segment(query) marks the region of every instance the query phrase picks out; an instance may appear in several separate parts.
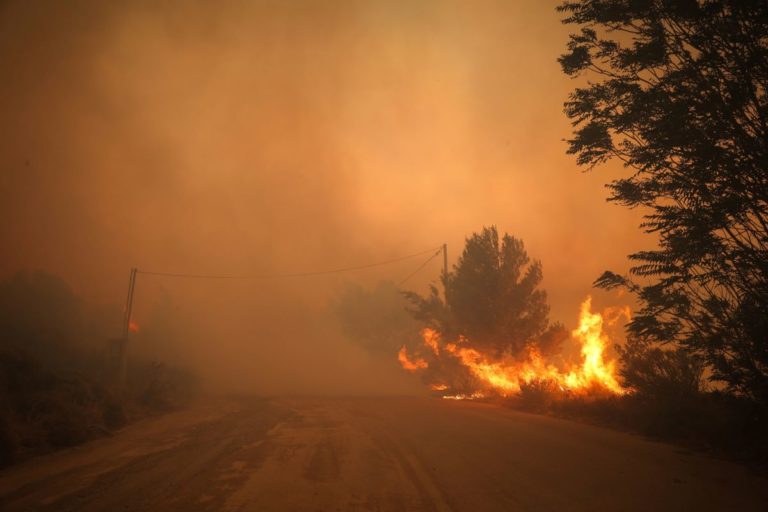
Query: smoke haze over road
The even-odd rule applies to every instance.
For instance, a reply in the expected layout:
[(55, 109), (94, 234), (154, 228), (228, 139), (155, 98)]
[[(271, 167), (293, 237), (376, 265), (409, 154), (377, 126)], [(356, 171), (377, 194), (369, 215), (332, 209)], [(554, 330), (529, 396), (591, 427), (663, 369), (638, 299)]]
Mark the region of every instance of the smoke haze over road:
[[(253, 274), (323, 269), (384, 260), (446, 243), (454, 257), (467, 234), (491, 223), (525, 240), (531, 256), (542, 260), (553, 319), (574, 325), (578, 307), (596, 276), (606, 268), (626, 269), (625, 255), (645, 243), (635, 229), (639, 215), (603, 203), (605, 174), (580, 174), (561, 141), (570, 131), (560, 107), (574, 83), (561, 75), (556, 59), (568, 37), (549, 2), (181, 2), (101, 2), (81, 0), (65, 4), (13, 1), (0, 3), (0, 66), (7, 70), (0, 86), (0, 208), (2, 213), (0, 272), (5, 277), (22, 268), (42, 269), (62, 276), (86, 301), (121, 303), (130, 267), (171, 272)], [(349, 278), (372, 284), (383, 278), (402, 279), (420, 263), (417, 259), (350, 275), (237, 282), (189, 281), (141, 275), (138, 282), (135, 318), (142, 328), (130, 350), (190, 365), (229, 387), (275, 392), (403, 392), (421, 389), (392, 362), (378, 362), (339, 336), (325, 305)], [(408, 283), (417, 290), (437, 278), (437, 261)]]

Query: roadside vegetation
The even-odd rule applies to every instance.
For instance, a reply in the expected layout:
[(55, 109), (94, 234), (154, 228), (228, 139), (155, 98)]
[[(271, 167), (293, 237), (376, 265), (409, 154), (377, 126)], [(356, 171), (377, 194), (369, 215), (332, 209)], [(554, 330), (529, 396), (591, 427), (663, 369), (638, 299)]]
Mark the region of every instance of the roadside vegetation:
[(608, 184), (610, 202), (645, 212), (642, 229), (656, 238), (658, 248), (629, 255), (633, 265), (626, 275), (607, 270), (594, 284), (605, 289), (623, 288), (633, 294), (640, 305), (627, 326), (627, 344), (620, 350), (623, 378), (630, 395), (592, 403), (558, 402), (552, 409), (571, 414), (586, 415), (664, 437), (695, 441), (754, 460), (768, 462), (768, 5), (764, 2), (719, 0), (667, 2), (653, 1), (581, 0), (563, 2), (558, 9), (574, 30), (560, 63), (565, 74), (581, 78), (564, 107), (575, 128), (567, 151), (576, 156), (578, 164), (591, 170), (608, 161), (620, 162), (627, 172)]
[(37, 454), (78, 444), (90, 439), (106, 435), (132, 421), (145, 416), (165, 412), (181, 405), (191, 398), (197, 386), (194, 376), (186, 372), (155, 361), (129, 359), (126, 386), (116, 386), (107, 361), (108, 342), (120, 325), (120, 311), (87, 306), (61, 279), (48, 274), (21, 272), (0, 284), (0, 466), (5, 466)]
[[(690, 448), (741, 461), (763, 471), (768, 470), (768, 417), (764, 406), (747, 397), (722, 390), (711, 390), (702, 380), (694, 390), (685, 382), (670, 384), (667, 374), (654, 373), (662, 381), (666, 381), (664, 388), (654, 383), (651, 387), (637, 388), (627, 387), (629, 393), (619, 396), (604, 393), (572, 394), (544, 380), (521, 386), (521, 394), (503, 399), (505, 405), (531, 412), (568, 418), (645, 435), (658, 440), (674, 442)], [(631, 362), (623, 360), (621, 374), (636, 371)], [(628, 385), (628, 381), (622, 378), (622, 384)]]
[(586, 85), (575, 89), (564, 107), (575, 128), (567, 152), (576, 155), (578, 164), (592, 169), (608, 161), (619, 161), (626, 169), (625, 175), (608, 183), (609, 201), (645, 212), (642, 228), (657, 239), (657, 249), (630, 254), (633, 265), (626, 276), (607, 270), (594, 284), (605, 289), (622, 288), (634, 294), (641, 306), (628, 325), (629, 340), (623, 354), (627, 384), (638, 392), (660, 395), (687, 393), (696, 388), (699, 373), (724, 392), (768, 407), (768, 86), (768, 3), (755, 1), (626, 2), (611, 0), (564, 2), (559, 9), (565, 16), (564, 23), (577, 26), (560, 61), (565, 74), (589, 79)]

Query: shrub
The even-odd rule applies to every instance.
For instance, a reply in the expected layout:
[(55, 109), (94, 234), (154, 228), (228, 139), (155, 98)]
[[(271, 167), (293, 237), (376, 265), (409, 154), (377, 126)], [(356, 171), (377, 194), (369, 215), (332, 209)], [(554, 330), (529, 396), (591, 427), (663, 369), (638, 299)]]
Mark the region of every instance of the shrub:
[(529, 382), (520, 382), (519, 404), (522, 408), (534, 411), (550, 411), (554, 402), (564, 399), (566, 394), (555, 380), (548, 379), (536, 379)]
[(624, 346), (617, 347), (623, 365), (620, 372), (626, 386), (633, 390), (637, 395), (651, 399), (678, 402), (688, 401), (700, 393), (704, 366), (703, 359), (688, 351), (677, 348), (661, 348), (642, 341), (636, 338), (630, 338)]

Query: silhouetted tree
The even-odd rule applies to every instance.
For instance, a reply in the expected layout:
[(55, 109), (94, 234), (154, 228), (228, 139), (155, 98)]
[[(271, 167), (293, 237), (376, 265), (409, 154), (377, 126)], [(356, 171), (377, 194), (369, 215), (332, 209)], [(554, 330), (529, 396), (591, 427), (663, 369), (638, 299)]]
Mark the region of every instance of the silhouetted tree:
[(545, 291), (538, 288), (542, 278), (542, 267), (540, 261), (531, 261), (521, 240), (505, 234), (500, 241), (496, 227), (489, 227), (468, 238), (461, 256), (451, 272), (442, 278), (445, 294), (444, 301), (435, 286), (431, 287), (431, 292), (426, 298), (412, 292), (404, 293), (412, 305), (412, 312), (417, 319), (435, 328), (449, 339), (464, 335), (472, 345), (498, 355), (505, 353), (517, 355), (527, 347), (535, 346), (543, 352), (551, 352), (567, 335), (560, 324), (550, 325), (548, 320), (549, 308)]
[(20, 271), (11, 277), (0, 282), (0, 349), (10, 348), (21, 349), (47, 361), (61, 362), (60, 358), (68, 358), (72, 349), (77, 345), (84, 332), (83, 305), (82, 301), (61, 278), (41, 271), (34, 272)]
[(625, 345), (617, 347), (623, 364), (619, 372), (627, 387), (647, 398), (681, 402), (690, 399), (700, 392), (704, 365), (701, 357), (682, 348), (660, 347), (641, 338), (634, 337), (629, 339)]
[(344, 331), (350, 338), (371, 353), (383, 355), (395, 362), (395, 355), (404, 344), (419, 339), (420, 326), (416, 322), (406, 311), (406, 301), (394, 283), (390, 281), (382, 281), (371, 290), (355, 283), (348, 284), (334, 300), (331, 307), (339, 320)]
[(642, 228), (658, 236), (658, 249), (629, 255), (636, 264), (629, 272), (642, 282), (607, 272), (595, 282), (602, 287), (624, 286), (638, 294), (642, 307), (629, 325), (629, 333), (648, 348), (665, 344), (684, 349), (690, 356), (701, 356), (712, 371), (712, 378), (725, 382), (731, 391), (768, 402), (768, 97), (768, 3), (763, 0), (585, 0), (565, 2), (557, 9), (565, 15), (564, 23), (578, 25), (581, 30), (571, 35), (567, 53), (558, 60), (567, 75), (589, 74), (590, 81), (574, 90), (564, 109), (575, 125), (568, 152), (577, 155), (578, 164), (591, 167), (611, 159), (621, 160), (630, 173), (609, 183), (610, 199), (628, 207), (642, 207), (648, 210)]

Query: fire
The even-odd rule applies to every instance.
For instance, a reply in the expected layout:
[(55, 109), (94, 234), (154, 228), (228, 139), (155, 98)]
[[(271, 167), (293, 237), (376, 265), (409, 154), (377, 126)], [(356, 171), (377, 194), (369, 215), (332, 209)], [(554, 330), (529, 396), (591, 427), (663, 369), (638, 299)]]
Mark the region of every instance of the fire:
[(411, 371), (415, 371), (421, 369), (428, 368), (428, 363), (423, 359), (416, 359), (412, 361), (408, 358), (407, 351), (404, 345), (400, 350), (398, 354), (398, 359), (404, 369)]
[(470, 394), (465, 394), (445, 395), (441, 398), (451, 400), (471, 400), (476, 399), (485, 398), (484, 394), (480, 392), (474, 392)]
[[(603, 330), (604, 324), (613, 325), (622, 316), (629, 318), (629, 308), (606, 310), (603, 315), (591, 311), (591, 296), (581, 304), (578, 327), (571, 332), (572, 339), (580, 344), (581, 361), (565, 370), (549, 362), (539, 353), (531, 348), (523, 359), (510, 357), (493, 358), (470, 346), (466, 339), (460, 338), (455, 342), (442, 342), (439, 332), (426, 328), (422, 332), (423, 343), (428, 355), (432, 354), (438, 358), (445, 354), (456, 359), (479, 381), (481, 388), (469, 393), (444, 395), (444, 398), (460, 400), (486, 397), (488, 393), (506, 397), (520, 393), (525, 385), (545, 384), (555, 386), (561, 391), (572, 394), (584, 394), (597, 390), (619, 395), (626, 393), (616, 378), (615, 362), (606, 360), (606, 350), (611, 341)], [(404, 369), (411, 371), (423, 370), (430, 366), (424, 358), (410, 359), (404, 345), (397, 356)], [(442, 382), (430, 386), (435, 391), (448, 390), (448, 386)]]
[[(584, 388), (596, 383), (616, 394), (623, 394), (624, 390), (617, 381), (615, 375), (615, 361), (605, 362), (603, 357), (605, 349), (609, 341), (603, 330), (603, 316), (598, 313), (591, 313), (591, 297), (588, 297), (581, 305), (579, 325), (571, 334), (582, 342), (581, 353), (583, 360), (579, 373), (569, 374), (569, 387), (580, 387)], [(629, 317), (628, 308), (624, 313)]]
[(438, 344), (439, 336), (437, 332), (433, 330), (429, 329), (425, 329), (422, 333), (424, 344), (431, 349), (433, 353), (437, 356), (439, 356), (439, 346)]
[(138, 323), (132, 320), (130, 320), (129, 323), (129, 332), (132, 333), (137, 333), (139, 330), (140, 329)]

